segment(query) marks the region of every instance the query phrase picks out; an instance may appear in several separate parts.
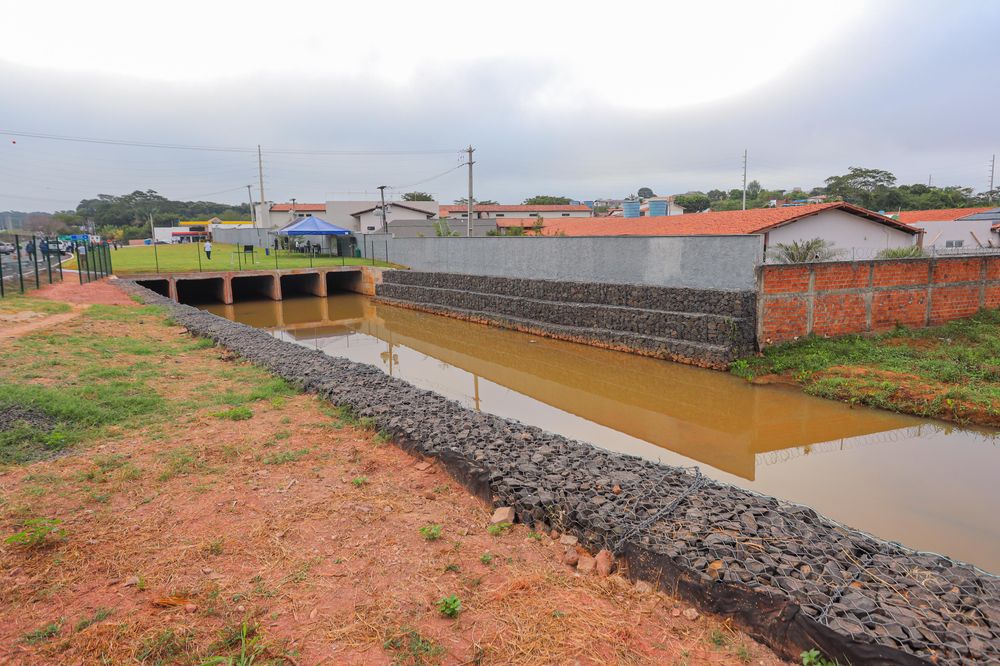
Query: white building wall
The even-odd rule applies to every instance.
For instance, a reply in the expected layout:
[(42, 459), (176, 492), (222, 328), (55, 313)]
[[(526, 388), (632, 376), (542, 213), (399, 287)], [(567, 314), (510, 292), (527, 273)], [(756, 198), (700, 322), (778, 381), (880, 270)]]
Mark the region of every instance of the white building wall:
[(889, 248), (912, 246), (916, 243), (916, 235), (840, 210), (828, 210), (769, 231), (767, 243), (772, 247), (778, 243), (789, 243), (793, 241), (806, 241), (816, 238), (822, 238), (830, 241), (839, 249), (849, 252), (853, 249), (864, 250), (874, 252)]
[[(549, 218), (572, 217), (592, 217), (592, 211), (562, 211), (554, 210), (552, 211), (540, 210), (539, 211), (525, 212), (514, 211), (508, 212), (478, 212), (474, 213), (476, 219), (492, 219), (538, 217)], [(448, 219), (465, 219), (467, 213), (462, 211), (448, 213)]]
[(985, 220), (955, 220), (957, 221), (920, 222), (910, 225), (925, 230), (924, 246), (945, 249), (950, 247), (977, 248), (981, 245), (1000, 247), (1000, 234), (993, 232), (991, 228), (995, 221)]

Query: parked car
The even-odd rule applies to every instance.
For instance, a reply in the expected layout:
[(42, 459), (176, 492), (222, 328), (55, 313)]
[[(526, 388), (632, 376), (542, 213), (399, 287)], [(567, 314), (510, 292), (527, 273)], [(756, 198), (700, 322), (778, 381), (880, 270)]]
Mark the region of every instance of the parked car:
[(4, 242), (0, 241), (0, 255), (7, 254), (13, 254), (15, 251), (15, 247), (12, 243)]

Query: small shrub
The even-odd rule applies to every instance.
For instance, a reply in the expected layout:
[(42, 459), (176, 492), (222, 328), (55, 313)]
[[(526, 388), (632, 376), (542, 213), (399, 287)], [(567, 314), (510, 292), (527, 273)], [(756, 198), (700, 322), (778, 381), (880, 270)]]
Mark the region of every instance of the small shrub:
[(387, 637), (382, 645), (384, 649), (404, 653), (392, 663), (419, 664), (427, 663), (428, 658), (432, 660), (445, 654), (445, 649), (426, 638), (414, 629), (407, 627), (403, 627), (393, 635)]
[(237, 421), (248, 420), (253, 417), (253, 413), (251, 409), (245, 406), (242, 406), (215, 413), (214, 416), (219, 418)]
[(813, 649), (800, 654), (803, 666), (839, 666), (838, 662), (829, 660), (825, 658), (820, 651), (816, 649)]
[(273, 465), (284, 464), (298, 461), (309, 453), (309, 449), (302, 449), (298, 450), (282, 451), (266, 457), (263, 460), (264, 464)]
[(25, 522), (22, 530), (6, 538), (5, 542), (8, 544), (22, 546), (29, 548), (37, 548), (55, 539), (60, 540), (66, 537), (66, 531), (60, 527), (62, 521), (58, 519), (42, 518), (33, 518)]
[(106, 619), (110, 616), (112, 611), (109, 609), (101, 607), (97, 609), (95, 613), (92, 617), (80, 619), (75, 628), (77, 632), (82, 631), (92, 625), (100, 622)]
[(493, 554), (485, 553), (480, 556), (479, 560), (482, 564), (487, 565), (491, 564), (494, 558)]
[(424, 539), (428, 541), (434, 541), (440, 538), (442, 531), (441, 525), (435, 524), (429, 524), (419, 529), (419, 532)]
[(360, 488), (368, 483), (368, 476), (359, 476), (352, 479), (352, 484), (356, 487)]
[(513, 527), (511, 523), (506, 522), (503, 522), (491, 525), (487, 528), (489, 534), (496, 537), (500, 536), (504, 534)]
[(457, 617), (462, 612), (462, 605), (461, 601), (455, 594), (441, 598), (437, 603), (437, 608), (441, 614), (451, 618)]
[(26, 634), (24, 638), (25, 641), (30, 644), (35, 644), (49, 639), (55, 636), (59, 633), (61, 626), (61, 622), (53, 622), (46, 625)]
[(922, 247), (916, 246), (905, 246), (903, 247), (889, 248), (882, 250), (877, 253), (876, 258), (881, 259), (916, 258), (927, 256)]

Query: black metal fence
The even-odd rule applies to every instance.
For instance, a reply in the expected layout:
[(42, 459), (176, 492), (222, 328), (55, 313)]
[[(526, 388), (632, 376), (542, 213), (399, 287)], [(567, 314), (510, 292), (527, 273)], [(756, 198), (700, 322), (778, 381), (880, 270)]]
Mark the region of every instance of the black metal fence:
[(110, 245), (106, 242), (98, 243), (73, 241), (70, 248), (76, 259), (78, 277), (81, 285), (111, 275), (113, 271)]
[(64, 242), (54, 238), (40, 235), (0, 234), (0, 298), (17, 293), (22, 294), (45, 285), (63, 281), (64, 276), (63, 263), (71, 257), (70, 243)]

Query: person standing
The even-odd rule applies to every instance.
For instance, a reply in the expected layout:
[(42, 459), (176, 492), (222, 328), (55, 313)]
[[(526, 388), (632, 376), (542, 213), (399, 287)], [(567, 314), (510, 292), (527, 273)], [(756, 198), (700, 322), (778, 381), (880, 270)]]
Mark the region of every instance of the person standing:
[(207, 259), (209, 260), (211, 259), (212, 245), (211, 241), (206, 240), (204, 244), (204, 249)]

